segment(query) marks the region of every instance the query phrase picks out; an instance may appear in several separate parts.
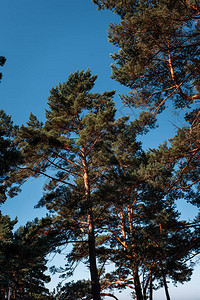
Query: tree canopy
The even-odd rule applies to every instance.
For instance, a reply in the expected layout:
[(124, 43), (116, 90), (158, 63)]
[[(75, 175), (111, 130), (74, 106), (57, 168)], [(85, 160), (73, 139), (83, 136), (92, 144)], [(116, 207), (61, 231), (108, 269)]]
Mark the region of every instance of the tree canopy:
[(112, 57), (117, 64), (112, 66), (113, 76), (116, 80), (132, 89), (131, 95), (123, 97), (124, 102), (137, 107), (145, 106), (154, 111), (159, 112), (163, 107), (166, 101), (171, 99), (176, 108), (181, 108), (190, 106), (194, 102), (198, 102), (200, 98), (199, 85), (199, 18), (200, 12), (198, 1), (173, 1), (169, 0), (157, 1), (123, 1), (102, 0), (94, 2), (101, 8), (110, 9), (121, 16), (121, 22), (118, 24), (111, 24), (109, 32), (109, 41), (120, 48), (119, 52), (112, 55)]
[[(118, 24), (111, 24), (108, 35), (110, 42), (119, 48), (119, 52), (113, 54), (112, 78), (130, 89), (128, 95), (119, 95), (126, 106), (142, 109), (138, 119), (130, 120), (128, 116), (116, 119), (116, 108), (113, 99), (116, 91), (93, 92), (97, 75), (92, 75), (90, 70), (72, 72), (66, 81), (58, 84), (50, 90), (44, 123), (31, 113), (27, 123), (16, 127), (9, 116), (0, 109), (0, 203), (20, 192), (22, 185), (30, 178), (46, 177), (46, 181), (42, 198), (38, 202), (37, 207), (45, 206), (48, 211), (46, 217), (29, 222), (13, 231), (18, 219), (11, 220), (9, 216), (0, 214), (0, 264), (2, 270), (0, 276), (1, 297), (28, 299), (89, 299), (100, 300), (104, 295), (117, 299), (110, 291), (130, 287), (133, 291), (132, 295), (135, 300), (153, 300), (153, 290), (164, 287), (167, 300), (171, 300), (167, 281), (183, 283), (190, 280), (194, 267), (193, 260), (200, 252), (199, 223), (199, 214), (191, 221), (181, 220), (176, 205), (176, 200), (186, 201), (199, 207), (200, 177), (199, 173), (200, 157), (199, 109), (200, 89), (200, 58), (200, 10), (199, 1), (191, 0), (136, 0), (92, 0), (101, 9), (109, 9), (120, 16), (121, 20)], [(183, 127), (175, 129), (175, 136), (155, 149), (144, 150), (138, 136), (146, 133), (157, 126), (156, 118), (168, 105), (181, 112)], [(56, 295), (50, 295), (45, 285), (50, 281), (50, 276), (46, 274), (47, 254), (52, 253), (59, 253), (70, 243), (69, 251), (65, 256), (65, 264), (60, 268), (53, 266), (49, 269), (53, 272), (60, 271), (63, 279), (71, 276), (80, 260), (89, 268), (91, 280), (80, 280), (58, 285)], [(106, 263), (111, 263), (113, 267), (111, 271), (107, 271)], [(0, 66), (4, 66), (5, 58), (0, 56)]]
[(114, 121), (115, 109), (112, 99), (115, 92), (93, 93), (90, 92), (93, 87), (97, 76), (92, 76), (90, 70), (84, 71), (78, 71), (70, 75), (67, 81), (59, 85), (51, 90), (48, 102), (49, 109), (46, 113), (46, 124), (40, 123), (32, 113), (26, 127), (22, 125), (17, 132), (16, 137), (24, 162), (18, 170), (12, 174), (9, 180), (20, 183), (32, 176), (37, 177), (41, 175), (45, 176), (50, 179), (49, 183), (45, 186), (45, 190), (55, 191), (58, 186), (70, 187), (76, 198), (79, 209), (84, 209), (87, 216), (89, 254), (92, 289), (94, 299), (100, 299), (100, 292), (95, 254), (95, 239), (93, 215), (93, 210), (92, 193), (95, 189), (98, 182), (99, 175), (104, 171), (104, 162), (109, 154), (109, 142), (108, 144), (109, 129), (112, 125)]

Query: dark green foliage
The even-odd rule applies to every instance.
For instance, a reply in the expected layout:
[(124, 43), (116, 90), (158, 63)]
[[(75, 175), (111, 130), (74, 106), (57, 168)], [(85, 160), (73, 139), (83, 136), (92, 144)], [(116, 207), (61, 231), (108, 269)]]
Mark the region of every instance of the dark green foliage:
[[(0, 203), (4, 202), (6, 200), (6, 196), (7, 188), (11, 186), (11, 182), (9, 183), (6, 182), (9, 176), (10, 172), (13, 172), (17, 167), (20, 164), (21, 160), (20, 154), (14, 141), (14, 132), (16, 128), (11, 120), (11, 117), (7, 115), (6, 114), (3, 110), (0, 110)], [(11, 196), (16, 193), (15, 192), (15, 188), (14, 188), (10, 190), (10, 196)]]
[[(5, 57), (1, 56), (0, 57), (0, 66), (3, 66), (4, 65), (6, 61)], [(2, 78), (2, 73), (0, 73), (0, 82)]]
[(162, 184), (162, 181), (158, 180), (160, 175), (159, 174), (171, 172), (173, 174), (169, 181), (164, 183), (163, 188), (170, 193), (172, 198), (178, 195), (193, 204), (199, 206), (200, 201), (199, 196), (199, 184), (200, 180), (199, 173), (199, 163), (200, 159), (199, 154), (199, 125), (197, 119), (190, 128), (185, 126), (177, 130), (177, 134), (173, 138), (169, 140), (170, 144), (165, 143), (162, 145), (160, 145), (158, 149), (153, 149), (149, 150), (150, 162), (147, 167), (140, 170), (141, 174), (139, 175), (141, 176), (153, 184), (156, 185)]
[(46, 264), (47, 261), (45, 256), (53, 249), (49, 247), (49, 242), (44, 234), (39, 230), (41, 221), (35, 220), (33, 223), (29, 222), (24, 227), (20, 227), (13, 235), (12, 230), (17, 221), (12, 221), (6, 216), (1, 216), (1, 239), (0, 243), (1, 249), (1, 266), (2, 264), (0, 283), (2, 293), (5, 294), (8, 292), (8, 288), (10, 288), (12, 293), (20, 297), (25, 297), (33, 299), (37, 299), (36, 295), (48, 295), (48, 289), (45, 288), (44, 283), (48, 283), (50, 281), (50, 277), (44, 274), (47, 269)]
[(66, 283), (63, 287), (59, 288), (57, 293), (57, 297), (62, 300), (77, 300), (88, 299), (92, 299), (91, 288), (91, 283), (90, 281), (82, 280), (78, 280), (77, 282), (71, 281), (73, 282)]
[(11, 262), (7, 260), (7, 255), (11, 248), (12, 243), (13, 239), (13, 235), (12, 231), (14, 226), (17, 222), (17, 220), (10, 221), (12, 220), (7, 215), (3, 216), (0, 212), (0, 267), (1, 271), (0, 276), (0, 283), (1, 289), (6, 287), (8, 284), (10, 276), (9, 277), (10, 264)]
[(100, 145), (105, 138), (108, 125), (113, 121), (115, 110), (112, 100), (113, 92), (105, 92), (101, 94), (88, 92), (93, 88), (96, 76), (92, 76), (89, 70), (85, 72), (77, 72), (70, 75), (68, 81), (52, 89), (48, 101), (49, 109), (46, 113), (46, 121), (44, 125), (40, 122), (31, 113), (27, 126), (22, 126), (19, 131), (17, 137), (21, 151), (24, 157), (26, 168), (16, 174), (21, 182), (29, 176), (38, 176), (50, 168), (52, 175), (44, 173), (51, 180), (46, 188), (52, 189), (60, 183), (69, 184), (72, 188), (74, 186), (70, 176), (74, 176), (75, 178), (82, 177), (81, 161), (82, 157), (82, 147), (84, 147), (88, 158), (93, 156), (98, 157), (101, 153), (92, 151), (94, 147)]

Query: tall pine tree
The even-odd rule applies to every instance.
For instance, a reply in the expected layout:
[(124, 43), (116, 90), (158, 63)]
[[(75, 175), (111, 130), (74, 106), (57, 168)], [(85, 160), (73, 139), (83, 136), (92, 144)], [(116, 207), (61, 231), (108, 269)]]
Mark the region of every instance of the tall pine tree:
[[(115, 110), (112, 99), (114, 91), (101, 93), (103, 94), (90, 92), (94, 85), (97, 76), (92, 76), (90, 70), (78, 72), (70, 75), (67, 81), (57, 86), (51, 90), (48, 100), (49, 109), (46, 113), (46, 120), (44, 124), (38, 121), (36, 117), (31, 114), (27, 126), (21, 126), (17, 134), (17, 139), (24, 161), (24, 165), (10, 176), (10, 181), (18, 181), (18, 183), (22, 183), (30, 177), (37, 177), (42, 175), (49, 178), (49, 182), (45, 187), (46, 190), (55, 191), (58, 186), (69, 187), (75, 194), (81, 210), (85, 210), (87, 217), (88, 243), (90, 268), (92, 288), (92, 294), (94, 300), (100, 299), (100, 289), (96, 262), (95, 245), (95, 232), (93, 216), (93, 204), (91, 195), (95, 189), (98, 178), (104, 171), (104, 161), (106, 156), (108, 129), (114, 120)], [(70, 207), (73, 211), (73, 200)], [(66, 201), (71, 201), (70, 196)]]
[(199, 203), (198, 194), (200, 186), (199, 167), (199, 155), (200, 151), (199, 136), (199, 127), (200, 113), (199, 108), (200, 90), (199, 86), (200, 78), (200, 62), (199, 58), (200, 50), (200, 45), (199, 41), (200, 33), (200, 10), (199, 1), (190, 0), (186, 1), (179, 0), (175, 1), (171, 0), (147, 1), (140, 0), (136, 1), (130, 0), (125, 1), (115, 0), (94, 0), (93, 2), (98, 5), (99, 9), (109, 9), (116, 13), (120, 16), (121, 20), (120, 24), (111, 24), (109, 32), (109, 41), (119, 47), (119, 52), (112, 55), (116, 65), (112, 65), (113, 78), (131, 89), (130, 94), (121, 96), (122, 100), (128, 105), (148, 110), (152, 116), (161, 112), (170, 101), (175, 109), (178, 109), (185, 113), (184, 127), (177, 130), (177, 134), (171, 141), (171, 145), (168, 149), (165, 144), (161, 147), (157, 158), (162, 160), (163, 164), (160, 168), (166, 167), (174, 170), (174, 177), (170, 188), (182, 189), (187, 193), (185, 198), (195, 199), (194, 203)]

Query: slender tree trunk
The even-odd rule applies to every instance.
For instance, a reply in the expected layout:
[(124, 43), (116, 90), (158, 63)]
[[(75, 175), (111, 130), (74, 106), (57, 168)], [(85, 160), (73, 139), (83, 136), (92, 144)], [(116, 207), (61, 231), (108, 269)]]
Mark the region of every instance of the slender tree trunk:
[(170, 297), (167, 284), (165, 273), (163, 267), (162, 261), (160, 261), (161, 269), (163, 280), (163, 282), (165, 290), (166, 298), (167, 300), (171, 300)]
[(92, 290), (93, 300), (99, 300), (101, 299), (100, 294), (100, 288), (99, 279), (96, 261), (95, 244), (94, 226), (93, 219), (93, 215), (92, 208), (89, 208), (88, 211), (88, 236), (89, 250), (89, 254), (90, 270), (91, 276)]
[(150, 276), (149, 276), (144, 286), (143, 287), (143, 299), (146, 300), (147, 300), (147, 289), (149, 284), (150, 278)]
[(152, 274), (152, 270), (150, 270), (150, 281), (149, 296), (149, 300), (153, 300), (153, 283)]
[(170, 298), (167, 284), (166, 279), (164, 274), (163, 276), (163, 281), (165, 290), (166, 298), (168, 300), (170, 300)]
[(33, 284), (32, 271), (32, 263), (31, 265), (30, 278), (30, 292), (32, 298), (33, 290)]
[(8, 290), (8, 297), (7, 295), (8, 300), (12, 299), (11, 298), (11, 287), (9, 287)]
[(88, 214), (88, 235), (89, 255), (90, 270), (91, 278), (92, 292), (93, 300), (101, 300), (100, 293), (100, 286), (98, 273), (96, 260), (95, 241), (94, 226), (93, 215), (92, 206), (90, 198), (90, 188), (88, 172), (85, 154), (83, 148), (82, 151), (82, 155), (83, 153), (82, 160), (84, 171), (84, 177), (85, 195), (87, 199), (87, 203), (89, 207), (87, 212)]
[[(139, 276), (138, 273), (138, 266), (134, 264), (133, 265), (133, 273), (134, 283), (136, 295), (137, 300), (144, 300), (142, 292), (142, 289)], [(131, 247), (134, 247), (133, 242), (133, 216), (132, 209), (131, 209), (128, 204), (127, 209), (128, 213), (128, 217), (129, 225), (131, 240)]]
[(146, 290), (144, 290), (143, 293), (143, 300), (147, 300)]
[(139, 277), (138, 272), (138, 267), (135, 267), (134, 270), (134, 283), (136, 295), (137, 300), (143, 300), (143, 298), (141, 286)]

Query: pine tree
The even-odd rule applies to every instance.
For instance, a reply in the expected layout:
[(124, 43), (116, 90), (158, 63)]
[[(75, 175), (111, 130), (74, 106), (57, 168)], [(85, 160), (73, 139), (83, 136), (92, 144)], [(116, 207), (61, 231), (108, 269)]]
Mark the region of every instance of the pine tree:
[[(116, 121), (112, 131), (112, 138), (110, 142), (111, 159), (105, 161), (105, 170), (92, 196), (95, 215), (95, 226), (98, 231), (96, 251), (100, 262), (104, 265), (106, 260), (110, 260), (116, 264), (116, 270), (101, 279), (101, 291), (108, 287), (122, 288), (128, 286), (135, 289), (137, 299), (144, 299), (148, 289), (153, 290), (153, 280), (157, 279), (162, 287), (164, 285), (169, 298), (166, 278), (169, 277), (176, 281), (184, 281), (190, 279), (191, 271), (184, 263), (184, 259), (188, 258), (191, 249), (189, 245), (191, 232), (186, 230), (183, 223), (177, 220), (178, 216), (174, 209), (173, 202), (180, 197), (179, 193), (168, 194), (164, 187), (171, 179), (171, 172), (164, 169), (153, 176), (154, 186), (142, 174), (143, 168), (147, 168), (151, 156), (143, 152), (140, 144), (136, 139), (137, 134), (145, 131), (147, 126), (137, 120), (127, 125), (128, 117)], [(58, 216), (56, 226), (64, 238), (68, 236), (69, 240), (74, 241), (72, 251), (67, 255), (68, 270), (71, 271), (81, 259), (87, 263), (89, 253), (84, 234), (87, 224), (85, 217), (77, 205), (77, 195), (66, 189), (57, 189), (56, 193), (49, 193), (42, 198), (40, 204), (45, 204), (51, 213)], [(70, 203), (67, 204), (67, 199), (73, 199), (73, 212), (70, 208)], [(184, 245), (185, 252), (180, 255), (179, 245)], [(142, 271), (146, 281), (141, 282), (139, 275)], [(59, 227), (60, 222), (65, 222), (64, 231), (62, 225)], [(167, 260), (172, 263), (166, 266)], [(162, 265), (163, 273), (159, 271)], [(68, 228), (74, 228), (72, 232)], [(159, 232), (162, 227), (162, 234)]]
[[(46, 120), (45, 124), (38, 121), (36, 117), (31, 114), (27, 126), (23, 126), (18, 130), (17, 139), (24, 161), (24, 165), (16, 172), (9, 179), (21, 183), (31, 176), (36, 177), (42, 175), (49, 178), (49, 184), (46, 185), (46, 190), (55, 191), (58, 186), (69, 187), (76, 195), (76, 200), (79, 203), (80, 209), (84, 209), (87, 213), (89, 257), (93, 299), (100, 299), (100, 291), (96, 261), (95, 248), (95, 236), (93, 214), (93, 205), (91, 196), (99, 175), (104, 171), (104, 162), (106, 155), (107, 132), (109, 127), (114, 121), (115, 109), (112, 100), (115, 91), (100, 94), (89, 92), (93, 87), (97, 76), (92, 76), (90, 70), (72, 73), (66, 82), (58, 85), (56, 88), (52, 88), (48, 102), (49, 109), (46, 113)], [(73, 211), (73, 201), (71, 208)]]
[(47, 267), (46, 265), (47, 261), (46, 256), (52, 249), (49, 242), (46, 237), (46, 235), (41, 232), (41, 224), (42, 220), (35, 219), (33, 222), (29, 222), (24, 226), (20, 226), (14, 234), (13, 243), (13, 252), (11, 258), (13, 261), (13, 288), (16, 295), (25, 297), (30, 297), (34, 299), (35, 295), (48, 295), (48, 290), (43, 284), (50, 282), (50, 276), (46, 275)]
[(110, 197), (104, 190), (104, 200), (108, 196), (110, 201), (114, 198), (113, 204), (109, 208), (101, 217), (101, 223), (100, 227), (103, 231), (104, 235), (98, 238), (99, 247), (97, 251), (102, 261), (107, 257), (107, 260), (115, 263), (116, 267), (114, 271), (106, 275), (102, 282), (102, 287), (115, 287), (117, 288), (130, 287), (135, 290), (136, 299), (146, 299), (148, 288), (152, 293), (154, 280), (160, 283), (160, 287), (164, 286), (168, 299), (170, 299), (167, 284), (167, 277), (176, 283), (190, 280), (192, 269), (188, 267), (186, 262), (195, 251), (193, 231), (187, 228), (184, 222), (178, 220), (179, 215), (172, 204), (169, 204), (167, 197), (163, 191), (155, 189), (143, 182), (136, 182), (129, 177), (127, 184), (124, 177), (122, 186), (119, 181), (115, 183), (116, 192), (113, 187)]
[(119, 52), (111, 55), (116, 64), (112, 66), (113, 74), (113, 78), (131, 89), (130, 94), (120, 96), (126, 105), (147, 109), (153, 116), (162, 111), (170, 100), (175, 109), (184, 110), (185, 114), (184, 126), (177, 130), (177, 134), (171, 141), (171, 146), (162, 145), (156, 155), (158, 160), (162, 162), (160, 168), (165, 167), (174, 171), (174, 177), (171, 183), (171, 188), (180, 189), (185, 191), (184, 197), (188, 200), (194, 203), (199, 203), (198, 195), (200, 178), (199, 175), (199, 152), (200, 148), (199, 141), (199, 109), (198, 105), (200, 97), (199, 83), (200, 81), (199, 48), (200, 25), (199, 20), (200, 10), (199, 1), (171, 1), (173, 0), (145, 1), (141, 0), (137, 1), (129, 0), (125, 1), (101, 0), (92, 1), (99, 6), (99, 9), (110, 9), (119, 15), (121, 19), (120, 24), (111, 24), (109, 32), (109, 41), (120, 48)]
[[(192, 232), (185, 227), (183, 223), (178, 221), (178, 215), (174, 207), (174, 201), (182, 196), (179, 192), (170, 193), (165, 189), (166, 185), (170, 184), (173, 173), (163, 168), (147, 175), (152, 179), (146, 178), (143, 174), (143, 170), (152, 170), (152, 158), (148, 153), (144, 153), (141, 148), (141, 143), (137, 142), (136, 138), (137, 134), (143, 131), (137, 119), (129, 125), (119, 120), (116, 132), (116, 136), (113, 136), (112, 152), (114, 156), (108, 172), (104, 178), (104, 183), (96, 193), (97, 201), (102, 203), (102, 199), (111, 205), (104, 205), (104, 209), (99, 218), (97, 225), (104, 236), (98, 238), (98, 245), (97, 252), (104, 262), (105, 257), (116, 264), (116, 269), (111, 274), (107, 274), (102, 283), (103, 288), (110, 286), (120, 288), (128, 286), (134, 288), (137, 300), (145, 299), (146, 292), (149, 286), (152, 292), (152, 281), (156, 278), (164, 287), (169, 300), (169, 295), (166, 278), (168, 277), (176, 281), (181, 281), (189, 280), (191, 273), (191, 269), (187, 267), (184, 261), (189, 257), (192, 250), (189, 246), (193, 239)], [(141, 270), (146, 280), (142, 282), (140, 276)], [(184, 253), (180, 249), (180, 244), (185, 249)], [(157, 169), (156, 161), (154, 161), (155, 167)]]
[(168, 98), (172, 100), (176, 108), (185, 107), (194, 102), (198, 102), (200, 98), (199, 83), (199, 20), (200, 9), (198, 1), (174, 1), (170, 0), (148, 1), (135, 1), (131, 0), (125, 1), (102, 0), (92, 1), (100, 6), (98, 8), (104, 8), (111, 9), (120, 16), (122, 20), (119, 24), (110, 24), (109, 37), (110, 42), (118, 46), (121, 50), (112, 56), (116, 63), (113, 67), (113, 78), (132, 89), (131, 96), (124, 96), (124, 101), (137, 107), (144, 106), (148, 107), (152, 110), (158, 112), (164, 105)]
[(0, 218), (0, 260), (1, 270), (0, 279), (1, 295), (3, 299), (9, 293), (14, 297), (23, 297), (23, 299), (35, 299), (36, 295), (45, 295), (47, 300), (48, 294), (48, 289), (45, 288), (44, 283), (48, 283), (51, 277), (44, 274), (47, 269), (46, 264), (46, 256), (52, 249), (52, 243), (49, 243), (49, 237), (48, 240), (45, 233), (44, 235), (44, 228), (41, 232), (41, 219), (39, 222), (37, 219), (33, 222), (29, 222), (23, 227), (19, 227), (13, 234), (13, 228), (18, 219), (12, 220), (6, 215), (4, 217), (1, 213)]

